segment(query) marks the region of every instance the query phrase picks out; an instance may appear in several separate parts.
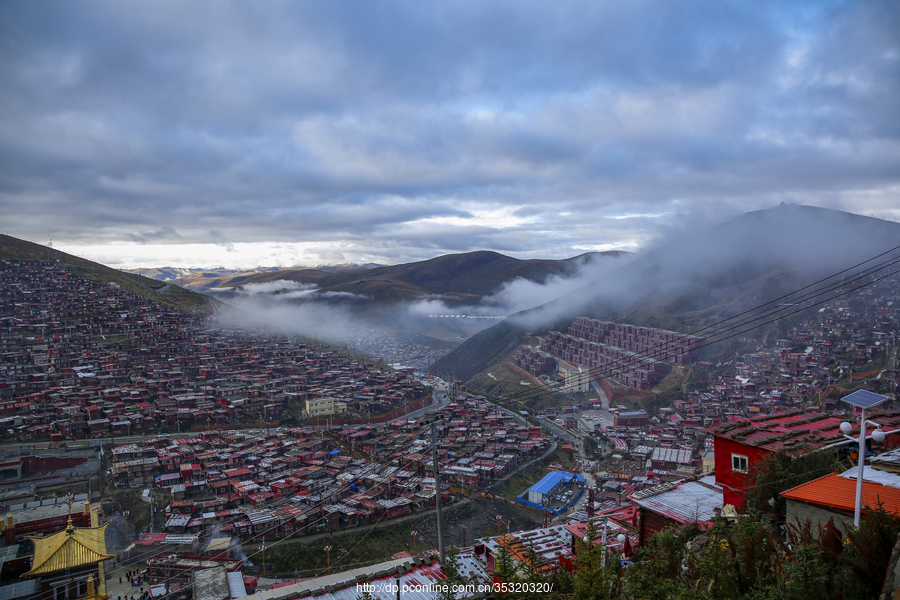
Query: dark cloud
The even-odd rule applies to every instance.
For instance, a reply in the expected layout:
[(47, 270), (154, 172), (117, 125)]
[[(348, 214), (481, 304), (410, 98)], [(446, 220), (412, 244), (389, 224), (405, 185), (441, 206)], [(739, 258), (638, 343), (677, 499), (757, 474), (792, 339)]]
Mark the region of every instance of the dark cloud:
[(472, 249), (491, 249), (523, 256), (567, 257), (587, 249), (634, 248), (658, 235), (662, 227), (694, 214), (727, 216), (792, 201), (898, 218), (900, 57), (900, 10), (896, 2), (692, 2), (652, 0), (622, 3), (553, 2), (442, 3), (356, 2), (28, 2), (23, 0), (0, 3), (0, 209), (11, 234), (36, 240), (52, 237), (74, 244), (143, 243), (229, 244), (237, 257), (240, 243), (308, 243), (295, 259), (337, 256), (395, 262)]

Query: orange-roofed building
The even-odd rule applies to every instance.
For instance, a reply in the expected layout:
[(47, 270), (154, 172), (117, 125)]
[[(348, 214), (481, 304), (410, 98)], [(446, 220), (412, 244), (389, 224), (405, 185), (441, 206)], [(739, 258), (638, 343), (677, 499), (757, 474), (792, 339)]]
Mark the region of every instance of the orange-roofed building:
[[(795, 518), (802, 522), (808, 519), (814, 524), (818, 522), (824, 525), (830, 518), (834, 518), (835, 524), (841, 529), (853, 524), (857, 482), (853, 469), (843, 474), (829, 474), (781, 493), (780, 495), (787, 500), (786, 514), (788, 523), (796, 523)], [(861, 502), (863, 518), (868, 509), (876, 507), (880, 502), (888, 512), (900, 515), (900, 486), (900, 476), (865, 468)], [(876, 477), (888, 485), (871, 480)]]

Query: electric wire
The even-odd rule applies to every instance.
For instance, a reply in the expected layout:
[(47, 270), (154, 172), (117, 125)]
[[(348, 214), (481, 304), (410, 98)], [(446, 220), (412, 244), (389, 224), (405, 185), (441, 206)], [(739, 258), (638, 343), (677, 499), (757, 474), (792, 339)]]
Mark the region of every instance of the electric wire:
[[(796, 303), (810, 301), (821, 295), (838, 291), (845, 287), (848, 281), (840, 281), (823, 289), (815, 290), (791, 304), (778, 306), (752, 318), (747, 318), (713, 333), (701, 344), (692, 345), (691, 349), (698, 350), (754, 330), (783, 318), (796, 314), (853, 292), (894, 275), (898, 271), (894, 271), (872, 281), (844, 290), (825, 299), (814, 302), (799, 309), (791, 310)], [(592, 368), (573, 377), (572, 384), (580, 384), (587, 383), (599, 377), (613, 375), (617, 366), (629, 366), (647, 358), (655, 359), (675, 342), (663, 341), (642, 352), (633, 352), (627, 357), (613, 360), (610, 364)], [(888, 251), (814, 283), (742, 312), (734, 316), (681, 335), (685, 337), (696, 337), (700, 333), (760, 310), (777, 302), (785, 300), (797, 293), (852, 270), (900, 248), (900, 245)], [(527, 390), (499, 398), (498, 402), (520, 402), (557, 390), (543, 389)], [(852, 277), (849, 282), (855, 282), (872, 276), (878, 272), (900, 263), (900, 257), (884, 261)], [(736, 329), (759, 321), (764, 318), (769, 320), (733, 333)]]

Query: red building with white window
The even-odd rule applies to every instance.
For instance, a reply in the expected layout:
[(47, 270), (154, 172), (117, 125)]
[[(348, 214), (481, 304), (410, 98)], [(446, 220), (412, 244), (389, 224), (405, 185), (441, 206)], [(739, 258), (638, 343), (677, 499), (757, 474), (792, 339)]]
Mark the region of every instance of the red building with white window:
[[(741, 510), (744, 505), (744, 490), (748, 484), (748, 472), (771, 452), (786, 455), (796, 455), (842, 443), (850, 444), (838, 428), (842, 421), (849, 420), (854, 427), (849, 436), (858, 436), (858, 419), (841, 416), (827, 415), (805, 410), (795, 410), (754, 418), (727, 422), (707, 430), (714, 438), (715, 470), (716, 483), (723, 487), (723, 504), (730, 504)], [(900, 410), (869, 415), (868, 420), (881, 424), (886, 434), (900, 430)], [(884, 443), (888, 448), (900, 444), (900, 434), (889, 435)]]

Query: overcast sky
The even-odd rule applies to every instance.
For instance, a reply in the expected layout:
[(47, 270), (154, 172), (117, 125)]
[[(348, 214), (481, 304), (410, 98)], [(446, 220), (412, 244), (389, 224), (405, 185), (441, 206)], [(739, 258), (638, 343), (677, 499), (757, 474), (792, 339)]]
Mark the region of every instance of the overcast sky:
[(250, 266), (365, 262), (395, 264), (484, 248), (520, 258), (563, 258), (594, 250), (638, 250), (683, 221), (719, 221), (785, 201), (834, 208), (894, 220), (900, 218), (900, 9), (897, 0), (846, 2), (623, 0), (471, 1), (114, 1), (3, 1), (0, 10), (0, 231), (116, 266)]

